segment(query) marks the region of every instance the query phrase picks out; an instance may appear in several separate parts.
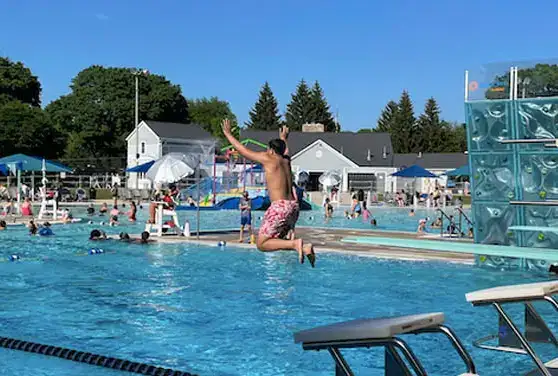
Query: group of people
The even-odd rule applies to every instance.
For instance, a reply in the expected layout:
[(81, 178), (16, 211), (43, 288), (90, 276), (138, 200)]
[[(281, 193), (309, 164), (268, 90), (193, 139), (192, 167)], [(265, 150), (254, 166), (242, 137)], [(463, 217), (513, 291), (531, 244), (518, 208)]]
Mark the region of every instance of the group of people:
[[(118, 240), (122, 242), (132, 243), (147, 244), (153, 242), (150, 238), (149, 232), (143, 231), (138, 239), (131, 238), (129, 234), (125, 232), (120, 232)], [(95, 229), (90, 232), (89, 240), (94, 241), (100, 241), (111, 240), (103, 230)]]
[[(116, 200), (112, 208), (109, 213), (107, 202), (102, 204), (99, 210), (99, 216), (109, 215), (109, 224), (112, 226), (119, 224), (119, 215), (127, 215), (129, 222), (135, 223), (137, 219), (137, 206), (134, 201), (130, 201), (130, 209), (126, 212), (120, 210)], [(95, 215), (95, 209), (92, 203), (87, 207), (87, 215), (91, 216)], [(121, 207), (124, 209), (126, 207), (126, 203), (122, 203)]]

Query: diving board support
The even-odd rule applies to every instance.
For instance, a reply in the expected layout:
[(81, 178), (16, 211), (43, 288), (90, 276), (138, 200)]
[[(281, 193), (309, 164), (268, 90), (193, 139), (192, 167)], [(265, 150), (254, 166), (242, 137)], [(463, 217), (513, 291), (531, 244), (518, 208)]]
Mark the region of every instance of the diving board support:
[[(558, 311), (558, 301), (552, 296), (558, 293), (558, 282), (552, 281), (520, 285), (505, 286), (473, 292), (466, 295), (467, 301), (475, 306), (492, 305), (499, 315), (499, 326), (498, 334), (488, 336), (473, 342), (474, 346), (487, 350), (492, 350), (527, 355), (531, 358), (540, 372), (546, 376), (558, 375), (558, 366), (555, 361), (544, 363), (531, 347), (530, 343), (539, 343), (552, 344), (558, 350), (558, 340), (544, 321), (531, 302), (538, 301), (545, 301), (549, 303)], [(505, 311), (502, 304), (519, 303), (525, 305), (524, 321), (526, 325), (523, 334)], [(498, 346), (486, 345), (487, 341), (498, 339)]]
[(428, 376), (420, 361), (409, 346), (399, 336), (405, 334), (415, 334), (436, 333), (445, 335), (450, 341), (466, 365), (468, 375), (476, 375), (476, 369), (472, 359), (461, 342), (451, 329), (443, 325), (444, 317), (443, 313), (431, 313), (429, 314), (415, 315), (385, 318), (353, 320), (319, 327), (295, 333), (295, 343), (301, 343), (304, 350), (328, 350), (335, 363), (335, 376), (353, 376), (354, 373), (339, 350), (344, 348), (379, 347), (384, 347), (384, 375), (389, 376)]

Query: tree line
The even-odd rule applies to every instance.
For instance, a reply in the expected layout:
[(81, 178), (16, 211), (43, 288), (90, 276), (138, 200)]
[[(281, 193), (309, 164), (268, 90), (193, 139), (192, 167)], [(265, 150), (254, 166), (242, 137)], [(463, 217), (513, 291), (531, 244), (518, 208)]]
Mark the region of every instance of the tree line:
[[(135, 128), (135, 69), (93, 65), (81, 71), (71, 80), (69, 93), (60, 97), (42, 108), (41, 97), (42, 88), (39, 79), (24, 64), (0, 56), (0, 127), (4, 130), (0, 134), (0, 156), (21, 153), (65, 161), (74, 167), (79, 164), (83, 166), (113, 158), (118, 160), (121, 166), (126, 154), (125, 138)], [(220, 121), (225, 117), (232, 120), (233, 128), (238, 133), (240, 125), (228, 102), (217, 97), (203, 98), (185, 98), (179, 85), (173, 84), (162, 75), (148, 74), (139, 76), (139, 119), (200, 125), (217, 138), (222, 137)], [(385, 131), (392, 135), (395, 152), (428, 152), (464, 150), (464, 128), (441, 120), (439, 108), (433, 99), (428, 102), (424, 114), (415, 120), (411, 100), (405, 92), (398, 103), (390, 102), (383, 111), (375, 131)], [(327, 132), (339, 132), (341, 127), (331, 110), (321, 86), (317, 81), (310, 85), (303, 79), (297, 85), (283, 114), (279, 111), (279, 104), (269, 84), (265, 82), (261, 88), (258, 98), (249, 113), (249, 119), (243, 127), (260, 130), (277, 130), (284, 124), (294, 131), (301, 130), (303, 123), (321, 123)]]
[(301, 131), (303, 124), (309, 124), (316, 123), (324, 125), (324, 131), (329, 132), (340, 132), (340, 126), (331, 111), (322, 88), (317, 80), (310, 89), (304, 78), (298, 84), (295, 91), (291, 96), (291, 101), (286, 107), (286, 111), (284, 117), (280, 114), (278, 102), (274, 95), (268, 82), (265, 82), (260, 91), (258, 100), (249, 112), (250, 120), (245, 123), (248, 129), (265, 130), (278, 130), (281, 126), (285, 125), (294, 131)]
[(358, 132), (386, 132), (390, 134), (393, 149), (395, 153), (416, 153), (421, 152), (426, 153), (463, 152), (467, 150), (467, 144), (465, 124), (451, 123), (440, 118), (441, 111), (435, 99), (430, 97), (426, 102), (423, 113), (418, 118), (415, 116), (413, 103), (408, 92), (404, 90), (398, 102), (390, 100), (381, 113), (375, 129), (362, 129)]

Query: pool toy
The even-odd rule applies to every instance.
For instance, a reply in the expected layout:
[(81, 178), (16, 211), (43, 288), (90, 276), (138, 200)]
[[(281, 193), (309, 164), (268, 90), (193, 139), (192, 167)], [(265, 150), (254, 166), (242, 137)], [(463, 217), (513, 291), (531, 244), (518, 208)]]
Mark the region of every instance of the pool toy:
[(225, 247), (226, 245), (226, 241), (219, 241), (218, 244), (219, 247)]
[(9, 261), (13, 261), (12, 262), (20, 260), (20, 257), (19, 256), (14, 254), (15, 255), (10, 255), (9, 260)]
[(50, 227), (41, 227), (38, 232), (39, 235), (42, 236), (50, 236), (55, 235)]
[(104, 252), (104, 250), (102, 249), (93, 248), (91, 249), (90, 249), (88, 253), (91, 255), (99, 254), (103, 254)]

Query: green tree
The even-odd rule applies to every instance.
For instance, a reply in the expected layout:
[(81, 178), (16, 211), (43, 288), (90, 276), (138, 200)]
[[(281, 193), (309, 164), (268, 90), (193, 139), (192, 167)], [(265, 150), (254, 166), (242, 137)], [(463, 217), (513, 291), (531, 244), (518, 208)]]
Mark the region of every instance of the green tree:
[(414, 151), (416, 142), (413, 138), (416, 136), (415, 131), (416, 123), (412, 101), (407, 91), (403, 91), (398, 106), (396, 114), (393, 121), (390, 133), (393, 147), (395, 153), (409, 153)]
[[(95, 158), (120, 157), (126, 154), (125, 137), (135, 128), (135, 79), (133, 69), (92, 66), (83, 70), (72, 80), (71, 93), (58, 99), (47, 106), (45, 110), (59, 130), (65, 133), (69, 140), (66, 156), (70, 158), (81, 156), (85, 154)], [(139, 91), (140, 101), (139, 110), (140, 120), (151, 120), (181, 123), (189, 123), (188, 106), (179, 86), (174, 85), (162, 76), (155, 74), (139, 77)]]
[(447, 142), (445, 128), (446, 125), (440, 120), (440, 110), (435, 98), (429, 98), (425, 106), (424, 113), (420, 116), (417, 122), (416, 131), (414, 136), (416, 151), (428, 153), (434, 153), (441, 152), (446, 149)]
[(58, 158), (63, 150), (65, 141), (62, 135), (56, 130), (40, 107), (33, 107), (18, 100), (14, 100), (0, 106), (0, 128), (3, 130), (0, 133), (0, 155), (4, 156), (19, 153), (41, 156), (48, 158)]
[[(518, 69), (518, 98), (550, 97), (554, 96), (558, 96), (558, 65), (554, 64), (538, 64), (530, 68)], [(509, 72), (497, 76), (493, 79), (485, 93), (487, 99), (509, 99)]]
[(357, 133), (371, 133), (375, 131), (375, 129), (367, 128), (362, 128), (358, 130)]
[(40, 97), (41, 93), (41, 86), (37, 77), (33, 75), (30, 69), (26, 67), (20, 62), (14, 62), (6, 57), (0, 57), (0, 104), (8, 102), (12, 100), (17, 100), (35, 107), (39, 107), (41, 103)]
[(296, 91), (291, 96), (291, 101), (287, 106), (287, 110), (285, 114), (286, 125), (289, 127), (291, 131), (300, 131), (303, 124), (314, 122), (313, 115), (313, 102), (310, 89), (303, 78), (297, 86)]
[(205, 98), (191, 99), (188, 101), (189, 107), (190, 118), (193, 123), (200, 125), (214, 136), (219, 138), (224, 139), (224, 135), (222, 133), (222, 123), (223, 119), (228, 118), (231, 122), (233, 133), (237, 138), (239, 135), (239, 129), (237, 119), (235, 115), (232, 111), (228, 102), (221, 100), (217, 97)]
[(324, 124), (324, 132), (339, 132), (340, 128), (338, 124), (331, 113), (329, 104), (328, 104), (322, 89), (317, 80), (313, 86), (310, 93), (312, 104), (312, 122), (315, 123)]
[(374, 129), (375, 132), (385, 132), (390, 133), (392, 129), (398, 109), (398, 104), (393, 101), (389, 101), (383, 110), (377, 122), (377, 126)]
[(463, 123), (450, 123), (442, 120), (442, 132), (445, 143), (443, 149), (439, 152), (463, 152), (467, 151), (467, 146), (466, 125)]
[(281, 116), (278, 107), (278, 103), (274, 95), (268, 82), (265, 82), (260, 91), (258, 100), (250, 111), (249, 114), (250, 120), (244, 124), (250, 129), (265, 130), (279, 130), (282, 125)]

